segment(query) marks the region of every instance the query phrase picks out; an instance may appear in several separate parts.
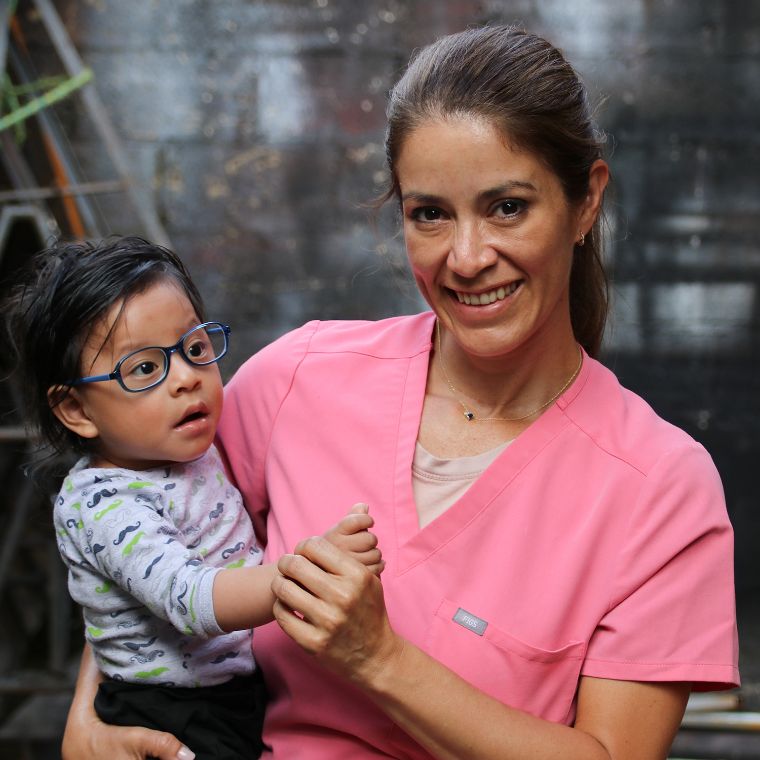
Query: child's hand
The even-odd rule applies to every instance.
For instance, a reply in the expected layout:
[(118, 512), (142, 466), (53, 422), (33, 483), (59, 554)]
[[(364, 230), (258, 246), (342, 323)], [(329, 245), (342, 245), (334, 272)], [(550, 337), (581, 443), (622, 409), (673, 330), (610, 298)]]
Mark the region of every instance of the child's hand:
[(368, 530), (375, 523), (368, 513), (369, 508), (367, 504), (360, 503), (353, 506), (348, 515), (341, 520), (323, 535), (326, 539), (358, 561), (367, 566), (370, 571), (379, 576), (385, 567), (385, 563), (380, 550), (377, 546), (377, 537)]

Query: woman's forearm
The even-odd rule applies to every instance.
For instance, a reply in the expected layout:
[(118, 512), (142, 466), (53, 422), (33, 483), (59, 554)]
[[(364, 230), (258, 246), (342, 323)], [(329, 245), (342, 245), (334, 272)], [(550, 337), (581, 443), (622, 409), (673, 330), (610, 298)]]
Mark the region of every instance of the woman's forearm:
[(88, 720), (96, 717), (94, 706), (94, 700), (103, 677), (96, 664), (90, 645), (86, 643), (83, 649), (74, 695), (69, 713), (69, 721), (83, 719)]
[(83, 650), (73, 698), (67, 718), (62, 744), (62, 757), (66, 760), (74, 760), (78, 757), (82, 757), (83, 747), (89, 736), (91, 723), (98, 720), (94, 707), (94, 700), (103, 677), (96, 665), (90, 645), (86, 643)]
[(363, 688), (387, 715), (439, 760), (454, 760), (465, 757), (475, 760), (555, 760), (665, 760), (680, 723), (690, 691), (690, 684), (677, 682), (637, 682), (581, 677), (577, 697), (577, 713), (574, 727), (550, 722), (509, 707), (483, 693), (417, 648), (398, 638), (398, 644), (390, 655), (377, 662), (373, 670), (364, 672)]
[(416, 647), (399, 638), (397, 648), (372, 673), (365, 682), (359, 684), (388, 716), (439, 760), (458, 760), (462, 758), (503, 760), (527, 758), (538, 760), (557, 758), (566, 760), (610, 760), (610, 754), (596, 738), (585, 732), (541, 719), (508, 707), (478, 690)]

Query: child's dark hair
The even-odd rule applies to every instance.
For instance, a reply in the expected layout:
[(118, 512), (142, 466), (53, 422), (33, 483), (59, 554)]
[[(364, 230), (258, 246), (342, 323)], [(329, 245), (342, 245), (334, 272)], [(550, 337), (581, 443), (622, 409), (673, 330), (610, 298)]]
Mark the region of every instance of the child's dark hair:
[[(72, 389), (65, 384), (80, 376), (81, 354), (92, 330), (114, 305), (144, 291), (161, 280), (170, 279), (186, 294), (200, 320), (204, 320), (202, 299), (181, 260), (170, 250), (135, 236), (109, 238), (100, 242), (68, 243), (61, 242), (37, 254), (3, 306), (7, 336), (15, 354), (26, 406), (27, 419), (54, 454), (70, 450), (79, 453), (87, 452), (87, 442), (66, 428), (53, 414), (51, 406), (61, 402)], [(49, 388), (61, 387), (53, 399), (48, 398)]]

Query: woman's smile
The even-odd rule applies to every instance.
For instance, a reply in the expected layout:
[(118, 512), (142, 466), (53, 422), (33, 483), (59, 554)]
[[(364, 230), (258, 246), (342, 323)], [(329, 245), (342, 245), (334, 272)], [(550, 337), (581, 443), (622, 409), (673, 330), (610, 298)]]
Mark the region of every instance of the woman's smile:
[(515, 293), (520, 286), (522, 281), (517, 281), (504, 285), (477, 292), (470, 292), (455, 290), (451, 291), (456, 297), (460, 303), (473, 306), (486, 306), (504, 300)]

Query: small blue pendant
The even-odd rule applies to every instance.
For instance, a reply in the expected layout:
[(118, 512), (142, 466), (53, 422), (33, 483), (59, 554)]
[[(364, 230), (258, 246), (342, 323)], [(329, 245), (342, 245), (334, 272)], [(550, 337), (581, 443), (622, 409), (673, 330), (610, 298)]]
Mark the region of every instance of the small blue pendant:
[(473, 412), (469, 411), (465, 411), (464, 414), (465, 418), (469, 421), (475, 420), (475, 416)]

